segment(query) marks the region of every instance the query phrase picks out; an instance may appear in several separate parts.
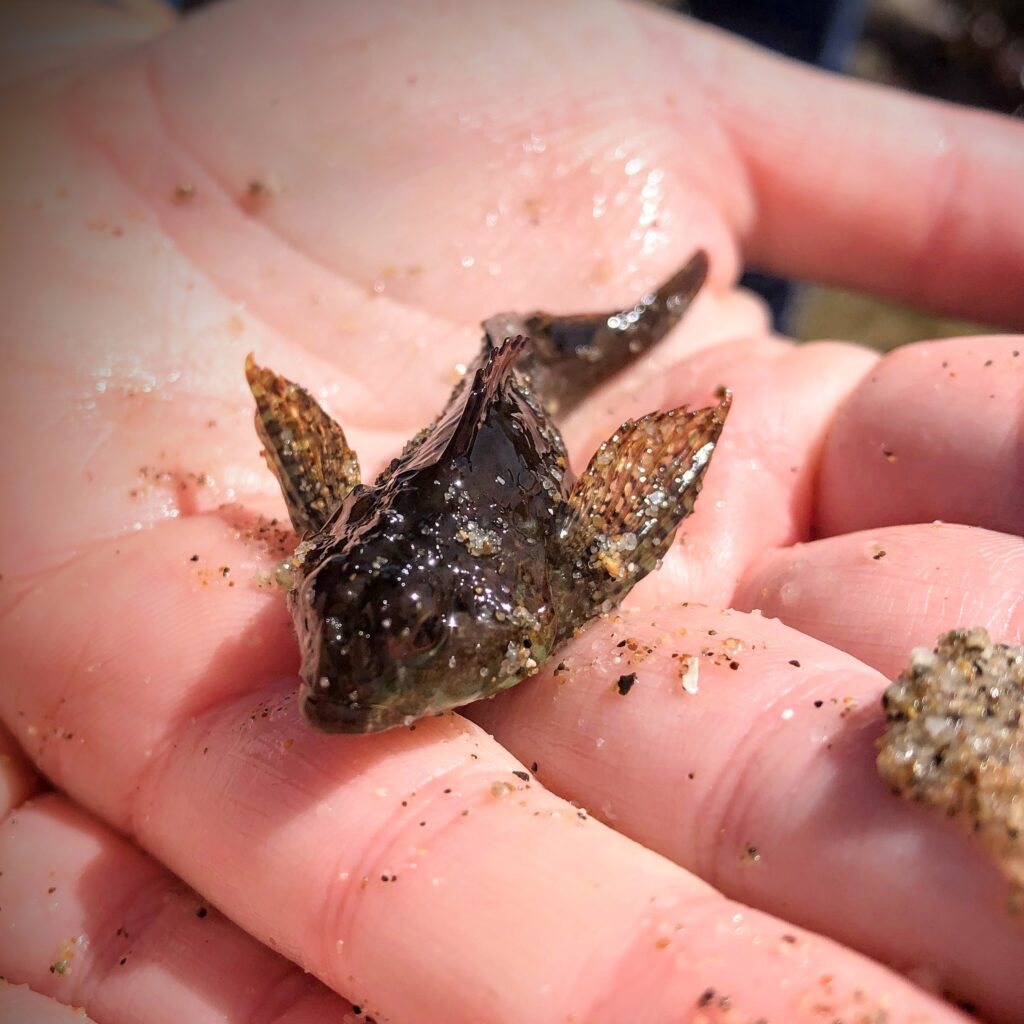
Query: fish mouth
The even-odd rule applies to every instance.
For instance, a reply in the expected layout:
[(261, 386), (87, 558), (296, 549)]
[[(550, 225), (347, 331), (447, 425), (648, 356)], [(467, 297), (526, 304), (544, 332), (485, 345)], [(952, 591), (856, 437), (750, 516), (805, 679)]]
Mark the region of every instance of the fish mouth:
[(358, 705), (354, 706), (304, 689), (300, 697), (300, 706), (303, 717), (313, 726), (321, 731), (331, 733), (362, 733), (374, 730), (368, 720), (372, 714), (371, 709)]
[(304, 688), (300, 696), (300, 711), (310, 725), (323, 732), (339, 734), (362, 734), (380, 731), (404, 724), (404, 717), (389, 714), (387, 708), (355, 702), (340, 701)]

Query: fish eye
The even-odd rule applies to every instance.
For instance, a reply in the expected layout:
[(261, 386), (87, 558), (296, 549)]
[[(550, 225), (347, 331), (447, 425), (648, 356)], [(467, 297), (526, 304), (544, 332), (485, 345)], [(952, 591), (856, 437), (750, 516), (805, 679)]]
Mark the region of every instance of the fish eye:
[(443, 635), (443, 622), (440, 616), (436, 614), (432, 614), (418, 623), (411, 638), (412, 645), (416, 650), (431, 649), (439, 642)]
[(444, 617), (434, 600), (418, 594), (415, 598), (414, 607), (409, 609), (406, 627), (397, 633), (393, 632), (388, 638), (389, 655), (394, 660), (408, 663), (423, 659), (432, 654), (445, 639), (448, 633), (448, 628)]

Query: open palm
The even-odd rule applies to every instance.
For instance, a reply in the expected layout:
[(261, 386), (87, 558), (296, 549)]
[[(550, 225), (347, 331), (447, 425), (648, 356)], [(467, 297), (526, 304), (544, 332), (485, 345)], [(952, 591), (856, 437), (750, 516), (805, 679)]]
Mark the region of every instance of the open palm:
[[(795, 346), (771, 335), (759, 304), (734, 288), (741, 257), (1017, 326), (1024, 324), (1024, 209), (1014, 200), (1024, 173), (1024, 127), (827, 79), (655, 11), (613, 4), (346, 4), (226, 2), (159, 38), (8, 89), (3, 173), (5, 356), (1, 718), (27, 755), (61, 792), (13, 809), (0, 833), (0, 972), (107, 1020), (337, 1020), (346, 1004), (273, 953), (295, 962), (380, 1021), (956, 1020), (959, 1013), (924, 988), (950, 992), (995, 1020), (1024, 1020), (1024, 925), (1008, 913), (1005, 882), (958, 831), (892, 798), (873, 771), (882, 689), (914, 648), (951, 627), (981, 625), (1010, 643), (1024, 636), (1024, 339), (1007, 335), (917, 345), (884, 358), (839, 342)], [(661, 569), (635, 589), (622, 612), (593, 624), (537, 676), (492, 702), (377, 736), (333, 737), (312, 732), (295, 712), (297, 649), (272, 568), (291, 547), (277, 485), (261, 461), (242, 369), (246, 352), (310, 388), (342, 424), (369, 477), (433, 416), (478, 344), (480, 320), (502, 309), (580, 311), (625, 304), (701, 246), (711, 254), (710, 286), (672, 337), (562, 424), (577, 464), (624, 418), (733, 390), (735, 403), (699, 503)], [(13, 750), (5, 762), (12, 805), (28, 787)]]

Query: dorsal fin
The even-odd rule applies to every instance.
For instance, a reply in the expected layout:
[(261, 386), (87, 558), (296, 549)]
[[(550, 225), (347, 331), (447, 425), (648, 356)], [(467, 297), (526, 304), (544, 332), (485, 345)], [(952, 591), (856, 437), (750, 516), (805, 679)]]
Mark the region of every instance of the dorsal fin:
[(492, 401), (510, 377), (518, 359), (529, 343), (529, 339), (522, 336), (507, 338), (495, 347), (489, 348), (468, 386), (468, 394), (444, 450), (443, 457), (456, 458), (467, 455), (470, 451)]

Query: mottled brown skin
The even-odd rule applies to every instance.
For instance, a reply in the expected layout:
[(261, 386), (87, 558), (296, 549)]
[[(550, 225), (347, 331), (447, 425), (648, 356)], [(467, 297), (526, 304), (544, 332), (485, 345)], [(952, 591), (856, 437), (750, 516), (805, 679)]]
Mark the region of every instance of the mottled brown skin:
[[(370, 487), (358, 483), (358, 465), (339, 428), (303, 389), (248, 361), (247, 375), (257, 402), (256, 425), (302, 541), (290, 564), (294, 579), (289, 598), (302, 651), (303, 711), (309, 722), (325, 731), (359, 733), (383, 730), (471, 702), (518, 683), (594, 616), (617, 605), (630, 588), (658, 564), (682, 519), (691, 511), (730, 405), (727, 392), (718, 406), (691, 412), (684, 407), (626, 423), (595, 455), (584, 475), (574, 483), (551, 409), (565, 409), (658, 341), (675, 325), (705, 278), (706, 260), (700, 252), (678, 274), (626, 312), (568, 317), (503, 315), (486, 321), (483, 349), (436, 422), (416, 436)], [(527, 325), (534, 337), (504, 332)]]

